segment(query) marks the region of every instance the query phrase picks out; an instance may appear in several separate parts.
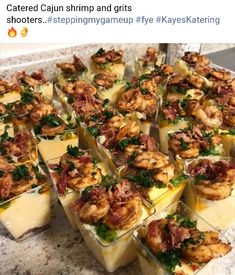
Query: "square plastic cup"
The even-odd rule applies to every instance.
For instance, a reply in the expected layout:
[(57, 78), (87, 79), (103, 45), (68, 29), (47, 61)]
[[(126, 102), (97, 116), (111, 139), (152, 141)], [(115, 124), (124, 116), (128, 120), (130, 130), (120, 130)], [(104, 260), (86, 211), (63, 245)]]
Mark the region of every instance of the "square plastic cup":
[[(119, 268), (128, 264), (135, 260), (137, 256), (135, 247), (133, 241), (132, 236), (132, 232), (135, 227), (128, 230), (117, 230), (118, 234), (118, 238), (114, 242), (108, 243), (104, 241), (98, 237), (95, 231), (94, 226), (85, 224), (81, 222), (75, 213), (75, 220), (78, 227), (83, 237), (88, 248), (94, 255), (97, 259), (108, 272), (113, 272)], [(154, 208), (150, 204), (144, 203), (143, 207), (143, 211), (141, 219), (137, 222), (136, 226), (146, 220), (148, 216), (153, 214), (155, 212)]]
[(51, 191), (49, 182), (45, 179), (45, 183), (34, 188), (17, 196), (12, 198), (5, 201), (0, 201), (0, 220), (1, 224), (5, 227), (13, 238), (18, 241), (21, 241), (33, 235), (40, 233), (45, 230), (50, 226), (51, 218)]
[[(168, 207), (160, 211), (158, 211), (153, 215), (151, 216), (138, 227), (133, 231), (133, 237), (138, 253), (138, 257), (141, 267), (143, 275), (168, 275), (172, 274), (168, 272), (163, 264), (159, 262), (150, 249), (144, 244), (143, 239), (146, 236), (148, 224), (154, 220), (158, 220), (165, 217), (170, 214), (177, 213), (181, 214), (183, 216), (188, 217), (192, 220), (197, 222), (197, 227), (201, 232), (210, 231), (218, 232), (213, 226), (208, 223), (202, 218), (196, 214), (193, 210), (180, 201), (174, 203)], [(184, 274), (195, 274), (203, 268), (205, 272), (207, 267), (211, 263), (207, 263), (209, 264), (203, 266), (195, 271), (188, 265), (184, 266), (188, 273)]]
[[(75, 221), (74, 215), (71, 210), (70, 206), (72, 202), (79, 198), (80, 194), (80, 191), (76, 191), (68, 187), (67, 187), (64, 195), (59, 194), (58, 191), (57, 191), (57, 195), (60, 202), (64, 210), (70, 224), (74, 230), (78, 230), (78, 227)], [(55, 189), (58, 190), (57, 189), (57, 185), (59, 177), (58, 173), (56, 172), (54, 168), (59, 164), (61, 157), (65, 152), (66, 154), (66, 148), (64, 148), (64, 152), (57, 157), (55, 158), (49, 159), (46, 163), (46, 165), (48, 169), (51, 181), (52, 182)], [(102, 175), (106, 175), (107, 173), (106, 165), (101, 162), (98, 162), (97, 165), (101, 170), (102, 171)], [(91, 155), (92, 155), (92, 151), (88, 150), (87, 152)]]
[[(185, 165), (185, 169), (189, 176), (189, 181), (185, 189), (185, 201), (187, 205), (191, 208), (203, 218), (205, 219), (219, 230), (226, 229), (235, 224), (235, 182), (232, 183), (232, 191), (230, 196), (224, 199), (220, 200), (209, 200), (202, 197), (198, 193), (194, 185), (194, 177), (190, 176), (188, 169), (189, 164), (196, 164), (201, 158), (189, 161), (186, 161)], [(229, 160), (235, 164), (234, 158), (225, 157), (221, 157), (217, 156), (218, 157), (206, 157), (206, 159), (209, 159), (215, 162), (222, 160)]]

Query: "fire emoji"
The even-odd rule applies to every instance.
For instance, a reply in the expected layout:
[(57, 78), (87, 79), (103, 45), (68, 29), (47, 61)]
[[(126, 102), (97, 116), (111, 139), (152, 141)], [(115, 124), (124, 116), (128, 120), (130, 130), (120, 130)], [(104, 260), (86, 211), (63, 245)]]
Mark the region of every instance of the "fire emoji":
[(15, 37), (17, 35), (17, 31), (12, 27), (12, 28), (8, 30), (8, 36), (11, 37)]
[(23, 27), (21, 31), (21, 35), (22, 37), (26, 37), (28, 32), (28, 28), (27, 27)]

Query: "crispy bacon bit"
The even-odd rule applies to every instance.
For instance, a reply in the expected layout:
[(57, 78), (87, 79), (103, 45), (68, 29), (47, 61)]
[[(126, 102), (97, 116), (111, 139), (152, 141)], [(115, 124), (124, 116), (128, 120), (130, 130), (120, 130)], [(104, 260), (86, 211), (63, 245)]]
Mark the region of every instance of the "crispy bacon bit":
[(110, 128), (109, 124), (107, 123), (108, 124), (104, 124), (100, 129), (100, 133), (106, 137), (105, 141), (103, 145), (107, 148), (108, 148), (114, 143), (116, 135), (116, 132), (115, 128)]
[(57, 189), (59, 194), (63, 195), (65, 193), (68, 183), (68, 177), (67, 173), (69, 170), (69, 166), (67, 165), (65, 165), (59, 178), (57, 185)]
[(165, 118), (166, 119), (170, 119), (168, 120), (174, 121), (176, 119), (178, 111), (178, 108), (174, 108), (176, 107), (175, 104), (171, 104), (173, 105), (168, 106), (164, 108), (163, 108), (162, 112)]
[(182, 227), (178, 226), (175, 222), (170, 222), (168, 225), (168, 226), (170, 233), (171, 246), (172, 248), (177, 247), (179, 247), (184, 240), (189, 238), (190, 236), (190, 230), (187, 228)]
[(96, 114), (102, 111), (102, 101), (99, 100), (93, 96), (86, 93), (79, 93), (74, 97), (74, 101), (75, 100), (72, 106), (78, 114), (83, 116), (87, 116), (91, 115)]
[(117, 201), (125, 200), (132, 196), (133, 195), (133, 191), (131, 190), (131, 186), (128, 180), (124, 179), (120, 182), (120, 183), (115, 186), (114, 191), (112, 195), (112, 199), (116, 200)]
[(194, 177), (198, 177), (196, 176), (201, 175), (205, 176), (205, 178), (212, 181), (214, 180), (216, 181), (222, 179), (226, 176), (226, 172), (230, 169), (234, 169), (234, 165), (228, 161), (224, 160), (213, 163), (212, 160), (206, 159), (204, 159), (200, 161), (195, 165), (193, 163), (188, 166), (188, 170), (191, 176)]
[(81, 156), (79, 159), (80, 162), (86, 164), (87, 163), (91, 163), (92, 161), (92, 157), (89, 155), (85, 156)]
[(152, 150), (151, 151), (156, 149), (157, 145), (156, 147), (156, 142), (154, 138), (149, 136), (150, 135), (141, 135), (140, 138), (141, 143), (146, 146), (148, 150)]
[(18, 132), (15, 136), (13, 140), (3, 142), (3, 146), (7, 149), (8, 154), (12, 154), (15, 156), (21, 156), (28, 152), (30, 149), (32, 145), (32, 141), (31, 143), (32, 138), (31, 134), (30, 134), (26, 132)]

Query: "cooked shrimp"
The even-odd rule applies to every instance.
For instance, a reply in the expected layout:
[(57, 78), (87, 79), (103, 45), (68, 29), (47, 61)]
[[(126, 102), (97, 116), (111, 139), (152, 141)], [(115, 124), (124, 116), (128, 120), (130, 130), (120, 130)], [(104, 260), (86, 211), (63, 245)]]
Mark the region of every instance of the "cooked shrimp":
[(9, 197), (11, 188), (13, 184), (13, 179), (11, 174), (9, 173), (4, 173), (0, 178), (0, 197), (4, 199), (5, 199)]
[(121, 115), (116, 115), (114, 116), (108, 120), (107, 125), (108, 123), (109, 128), (113, 128), (118, 129), (123, 125), (123, 116)]
[(98, 52), (91, 56), (92, 61), (93, 61), (98, 64), (104, 64), (108, 62), (116, 62), (121, 61), (123, 56), (123, 52), (122, 50), (118, 51), (112, 50), (108, 50), (106, 51), (102, 49), (101, 48)]
[(116, 79), (117, 79), (117, 75), (114, 73), (108, 72), (104, 72), (102, 73), (96, 74), (94, 77), (94, 81), (97, 85), (105, 88), (108, 89), (113, 87)]
[(165, 184), (169, 182), (174, 176), (174, 165), (170, 163), (170, 164), (167, 165), (159, 169), (155, 175), (154, 174), (154, 179), (161, 182)]
[(205, 231), (207, 232), (203, 232), (204, 236), (204, 238), (202, 242), (203, 245), (208, 245), (213, 244), (221, 242), (220, 241), (218, 232), (210, 231)]
[(230, 106), (235, 107), (235, 96), (233, 96), (229, 99), (228, 104)]
[(0, 79), (0, 94), (2, 94), (12, 91), (20, 92), (21, 88), (20, 84), (16, 82), (16, 83)]
[(107, 226), (112, 229), (118, 229), (125, 230), (129, 229), (134, 226), (141, 216), (142, 212), (142, 201), (140, 196), (138, 195), (134, 195), (136, 196), (130, 198), (126, 201), (117, 202), (119, 201), (114, 202), (106, 216), (105, 215), (104, 221)]
[(195, 111), (194, 116), (199, 120), (205, 125), (212, 128), (217, 128), (221, 126), (223, 121), (223, 115), (221, 111), (218, 107), (214, 106), (206, 106), (208, 107), (203, 107), (199, 108)]
[[(75, 176), (72, 178), (68, 180), (68, 186), (75, 190), (79, 190), (88, 186), (93, 186), (91, 185), (99, 184), (102, 180), (101, 168), (96, 167), (95, 168), (93, 163), (86, 163), (82, 168), (82, 170), (77, 171), (76, 167), (75, 170)], [(74, 171), (70, 172), (73, 173), (73, 172)]]
[(187, 81), (195, 87), (199, 89), (201, 89), (205, 83), (205, 80), (201, 77), (197, 75), (190, 75), (187, 77)]
[(56, 114), (57, 112), (53, 106), (49, 104), (45, 103), (41, 103), (34, 106), (34, 111), (30, 113), (30, 117), (32, 121), (34, 124), (38, 124), (43, 116), (46, 116), (50, 114)]
[(230, 79), (231, 77), (231, 73), (229, 71), (223, 70), (224, 69), (218, 70), (215, 69), (211, 71), (211, 75), (220, 80), (226, 81)]
[(198, 56), (197, 65), (201, 65), (206, 66), (210, 63), (210, 59), (206, 56), (202, 55), (200, 55)]
[(138, 136), (140, 132), (140, 128), (138, 124), (134, 121), (132, 122), (130, 122), (120, 129), (120, 130), (116, 136), (116, 140), (119, 141), (123, 139), (124, 138), (132, 137), (137, 136)]
[(169, 85), (173, 85), (178, 84), (185, 79), (184, 78), (184, 77), (178, 74), (176, 75), (174, 75), (170, 77), (169, 81)]
[(195, 188), (199, 196), (209, 200), (221, 200), (226, 198), (230, 196), (232, 188), (231, 185), (231, 183), (227, 182), (222, 182), (211, 183), (210, 181), (206, 180), (205, 181), (201, 181), (196, 184), (195, 183)]
[(75, 82), (75, 93), (87, 93), (93, 95), (95, 95), (97, 91), (95, 87), (89, 83), (85, 81), (80, 80)]
[[(200, 146), (199, 142), (194, 139), (189, 137), (184, 133), (178, 133), (169, 139), (169, 147), (172, 152), (177, 155), (177, 154), (182, 158), (194, 158), (199, 156)], [(185, 148), (183, 148), (182, 143), (185, 144)]]
[(6, 112), (7, 111), (5, 105), (2, 103), (0, 103), (0, 115), (4, 115)]
[(143, 168), (149, 170), (161, 168), (169, 164), (169, 161), (168, 156), (167, 156), (162, 153), (158, 151), (146, 151), (148, 152), (143, 152), (135, 158), (134, 165), (135, 166), (141, 168)]
[(142, 81), (140, 85), (140, 87), (149, 93), (154, 94), (152, 95), (156, 95), (157, 91), (157, 86), (154, 80), (155, 79), (146, 79)]
[(231, 127), (235, 127), (235, 108), (227, 108), (229, 109), (225, 109), (223, 112), (223, 121), (225, 125), (226, 123), (226, 125)]
[(75, 55), (73, 55), (74, 62), (72, 63), (60, 63), (55, 65), (59, 68), (64, 72), (67, 73), (71, 73), (82, 72), (86, 70), (86, 67), (80, 59), (81, 58), (79, 58)]
[(18, 181), (14, 181), (13, 185), (11, 186), (10, 193), (14, 195), (15, 196), (19, 195), (25, 192), (30, 189), (33, 184), (35, 184), (36, 180), (36, 176), (34, 172), (31, 171), (30, 174), (30, 178), (28, 179), (23, 179)]
[(168, 64), (164, 64), (163, 66), (162, 64), (161, 71), (163, 73), (165, 74), (163, 75), (170, 75), (174, 73), (174, 67), (173, 66)]
[(228, 169), (226, 172), (226, 175), (225, 180), (230, 182), (234, 182), (235, 180), (235, 169), (231, 168), (232, 169)]
[(212, 69), (210, 66), (206, 66), (199, 64), (198, 63), (195, 67), (195, 72), (198, 74), (206, 77), (211, 71)]
[(41, 129), (41, 134), (44, 135), (50, 136), (54, 136), (61, 133), (65, 130), (66, 125), (65, 124), (61, 124), (63, 125), (60, 125), (56, 127), (51, 127), (47, 125), (44, 125)]
[(123, 94), (121, 98), (118, 102), (118, 107), (123, 110), (128, 111), (135, 111), (144, 112), (148, 114), (151, 113), (149, 114), (156, 112), (157, 108), (157, 98), (155, 95), (151, 94), (143, 95), (138, 88), (134, 88), (129, 90)]
[(108, 212), (110, 208), (110, 205), (106, 197), (103, 197), (96, 201), (88, 201), (84, 203), (82, 202), (76, 203), (71, 205), (71, 206), (75, 213), (77, 213), (80, 218), (81, 221), (85, 223), (92, 224), (97, 222), (105, 216)]
[(215, 243), (217, 244), (204, 245), (200, 245), (196, 247), (194, 247), (182, 249), (183, 257), (188, 260), (193, 262), (200, 263), (206, 263), (215, 258), (217, 258), (225, 255), (231, 251), (231, 248), (229, 244), (221, 243)]
[(144, 151), (145, 147), (146, 146), (140, 145), (138, 145), (130, 144), (126, 146), (124, 150), (127, 155), (130, 156), (134, 154), (135, 153), (140, 154)]
[(148, 226), (148, 229), (146, 237), (147, 241), (147, 242), (153, 251), (154, 253), (167, 251), (166, 250), (167, 248), (166, 242), (164, 242), (164, 238), (163, 229), (167, 224), (167, 219), (162, 219), (158, 220), (155, 220), (151, 222)]

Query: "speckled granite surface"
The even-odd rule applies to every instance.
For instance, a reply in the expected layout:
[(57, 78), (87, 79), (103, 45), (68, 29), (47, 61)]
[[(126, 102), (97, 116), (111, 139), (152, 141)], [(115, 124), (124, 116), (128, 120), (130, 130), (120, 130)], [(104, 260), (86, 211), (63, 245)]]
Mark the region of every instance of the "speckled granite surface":
[[(62, 208), (58, 203), (56, 199), (53, 204), (53, 212), (51, 228), (37, 236), (31, 237), (21, 242), (17, 243), (9, 237), (6, 231), (2, 227), (0, 230), (0, 275), (28, 275), (51, 274), (49, 275), (60, 274), (99, 275), (104, 274), (108, 274), (96, 260), (90, 251), (87, 249), (80, 233), (73, 230), (67, 221)], [(141, 275), (140, 267), (137, 261), (136, 261), (126, 268), (122, 268), (113, 274), (117, 275)]]

